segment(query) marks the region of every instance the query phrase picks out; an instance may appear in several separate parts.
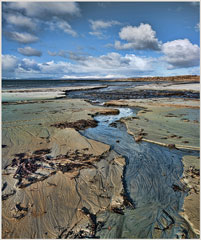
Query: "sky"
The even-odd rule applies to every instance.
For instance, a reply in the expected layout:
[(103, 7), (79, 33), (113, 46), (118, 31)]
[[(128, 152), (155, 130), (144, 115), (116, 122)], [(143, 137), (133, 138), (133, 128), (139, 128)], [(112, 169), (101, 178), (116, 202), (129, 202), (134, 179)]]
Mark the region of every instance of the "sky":
[(200, 2), (94, 2), (20, 2), (2, 2), (2, 77), (6, 79), (37, 79), (41, 78), (54, 79), (70, 79), (138, 77), (149, 76), (196, 75), (200, 75), (200, 18)]

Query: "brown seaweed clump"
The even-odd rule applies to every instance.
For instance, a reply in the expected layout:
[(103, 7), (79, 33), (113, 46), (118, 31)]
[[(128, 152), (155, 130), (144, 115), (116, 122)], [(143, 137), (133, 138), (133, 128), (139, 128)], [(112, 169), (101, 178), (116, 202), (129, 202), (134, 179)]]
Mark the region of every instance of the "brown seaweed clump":
[[(13, 159), (11, 164), (6, 167), (5, 171), (8, 175), (13, 171), (13, 178), (17, 179), (18, 181), (16, 186), (20, 188), (26, 187), (36, 182), (45, 180), (45, 179), (59, 171), (63, 173), (69, 172), (72, 173), (77, 172), (78, 174), (80, 169), (86, 168), (90, 168), (95, 167), (92, 163), (101, 160), (102, 155), (98, 156), (94, 156), (93, 154), (89, 154), (84, 151), (78, 151), (80, 150), (66, 152), (66, 155), (59, 155), (54, 158), (48, 155), (51, 151), (50, 149), (41, 149), (34, 152), (30, 155), (25, 153), (16, 154), (14, 159)], [(5, 200), (10, 196), (4, 196)]]
[(83, 130), (90, 127), (93, 128), (97, 126), (98, 124), (99, 123), (95, 120), (86, 120), (82, 119), (84, 120), (79, 120), (75, 122), (65, 122), (53, 124), (51, 126), (62, 129), (67, 128), (73, 128), (78, 131), (81, 130)]

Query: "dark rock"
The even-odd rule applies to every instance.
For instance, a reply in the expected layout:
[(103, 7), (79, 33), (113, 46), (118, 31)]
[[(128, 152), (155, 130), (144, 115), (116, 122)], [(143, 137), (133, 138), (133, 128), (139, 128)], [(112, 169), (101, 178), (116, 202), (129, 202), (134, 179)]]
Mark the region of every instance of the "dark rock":
[(175, 144), (168, 144), (168, 146), (167, 144), (168, 148), (172, 149), (176, 149), (176, 148)]
[(172, 187), (174, 191), (184, 191), (184, 189), (183, 189), (177, 185), (173, 184)]
[(124, 215), (123, 209), (115, 207), (114, 207), (110, 209), (112, 210), (112, 211), (118, 214)]
[(140, 142), (142, 139), (143, 138), (142, 135), (137, 135), (139, 136), (135, 137), (135, 141), (138, 142)]
[(121, 194), (123, 197), (123, 204), (125, 207), (135, 209), (134, 203), (133, 202), (131, 198), (127, 195), (123, 193)]
[(108, 125), (115, 128), (117, 128), (117, 123), (115, 122), (112, 123)]
[(171, 138), (176, 138), (178, 136), (174, 134), (169, 137)]

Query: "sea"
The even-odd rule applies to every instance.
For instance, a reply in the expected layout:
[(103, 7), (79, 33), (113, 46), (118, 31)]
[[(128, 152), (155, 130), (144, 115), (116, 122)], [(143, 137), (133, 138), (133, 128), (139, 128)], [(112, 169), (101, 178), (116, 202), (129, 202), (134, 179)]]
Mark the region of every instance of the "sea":
[(45, 88), (64, 87), (85, 86), (94, 85), (112, 85), (119, 86), (127, 84), (125, 85), (135, 85), (135, 86), (140, 84), (140, 82), (118, 82), (106, 80), (80, 80), (23, 80), (25, 79), (21, 80), (15, 79), (17, 80), (2, 80), (2, 88), (3, 90), (16, 89), (22, 89), (41, 88)]

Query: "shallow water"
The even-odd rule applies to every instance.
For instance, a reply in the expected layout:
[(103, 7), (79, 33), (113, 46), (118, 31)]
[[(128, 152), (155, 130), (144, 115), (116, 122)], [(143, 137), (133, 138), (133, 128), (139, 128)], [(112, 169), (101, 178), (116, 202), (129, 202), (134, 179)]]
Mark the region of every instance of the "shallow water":
[[(187, 193), (183, 191), (173, 191), (173, 185), (176, 185), (183, 189), (183, 187), (180, 181), (183, 171), (182, 156), (188, 154), (186, 152), (173, 149), (173, 150), (153, 144), (144, 142), (136, 143), (131, 135), (128, 134), (125, 127), (119, 123), (117, 129), (108, 125), (124, 116), (134, 116), (135, 112), (128, 108), (120, 108), (120, 114), (116, 116), (98, 116), (94, 118), (99, 121), (99, 125), (95, 128), (87, 129), (81, 133), (87, 137), (110, 145), (116, 152), (125, 157), (127, 162), (125, 170), (124, 177), (126, 192), (132, 200), (135, 206), (134, 210), (127, 208), (122, 216), (109, 212), (101, 213), (98, 218), (103, 219), (106, 227), (103, 228), (96, 234), (102, 238), (179, 238), (183, 234), (187, 237), (197, 237), (192, 233), (190, 228), (183, 218), (178, 213), (182, 209), (184, 198)], [(199, 155), (196, 152), (189, 153)]]

